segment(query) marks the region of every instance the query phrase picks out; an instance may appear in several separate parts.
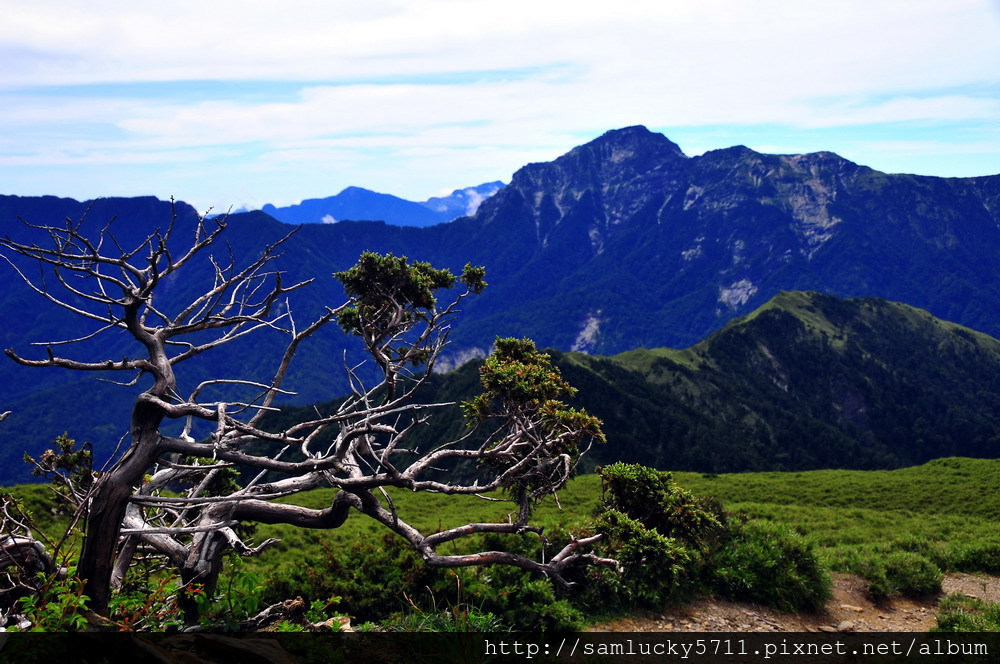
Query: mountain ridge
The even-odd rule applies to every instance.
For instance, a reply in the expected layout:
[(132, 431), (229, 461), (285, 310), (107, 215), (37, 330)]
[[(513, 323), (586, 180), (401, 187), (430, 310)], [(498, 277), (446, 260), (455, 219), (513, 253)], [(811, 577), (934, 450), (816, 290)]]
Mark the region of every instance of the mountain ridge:
[[(559, 319), (576, 322), (576, 329), (527, 332), (547, 345), (569, 348), (589, 321), (600, 320), (590, 351), (607, 354), (617, 352), (615, 338), (602, 338), (604, 329), (615, 327), (614, 336), (630, 338), (632, 345), (688, 346), (730, 318), (753, 309), (781, 289), (817, 289), (845, 296), (875, 295), (911, 303), (994, 334), (1000, 330), (991, 311), (1000, 297), (1000, 274), (994, 258), (1000, 247), (1000, 176), (951, 179), (886, 175), (827, 152), (798, 155), (765, 155), (743, 148), (716, 150), (697, 157), (684, 157), (673, 142), (638, 127), (606, 134), (550, 163), (529, 165), (517, 173), (505, 189), (482, 206), (476, 217), (481, 229), (500, 228), (521, 238), (523, 247), (513, 255), (523, 275), (540, 281), (544, 290), (555, 265), (565, 287), (570, 281), (588, 285), (551, 305), (563, 309)], [(627, 312), (642, 308), (645, 296), (657, 303), (662, 320), (652, 327), (638, 322)], [(609, 157), (590, 170), (584, 166), (596, 155), (626, 155), (619, 170)], [(651, 289), (634, 298), (622, 287), (630, 281), (651, 285)]]
[(305, 223), (325, 223), (330, 224), (345, 220), (360, 220), (383, 221), (391, 225), (424, 227), (449, 222), (459, 217), (474, 214), (480, 203), (491, 196), (505, 185), (499, 180), (470, 187), (453, 190), (449, 196), (433, 197), (423, 202), (417, 202), (355, 186), (348, 186), (336, 195), (330, 197), (306, 199), (297, 204), (279, 207), (269, 203), (262, 206), (261, 211), (284, 223), (294, 224)]
[[(819, 293), (784, 291), (747, 316), (737, 318), (695, 346), (685, 349), (638, 350), (606, 358), (575, 354), (564, 356), (565, 362), (616, 377), (607, 362), (643, 379), (648, 386), (640, 401), (655, 414), (648, 431), (636, 432), (616, 446), (637, 449), (628, 460), (659, 463), (665, 467), (706, 472), (731, 472), (739, 470), (799, 470), (832, 467), (864, 469), (907, 466), (950, 455), (996, 458), (1000, 446), (1000, 340), (930, 315), (923, 310), (878, 298), (841, 299)], [(591, 380), (590, 392), (579, 401), (599, 417), (606, 410), (616, 431), (626, 427), (621, 414), (630, 400), (624, 390), (614, 392), (624, 400), (613, 406)], [(641, 451), (647, 436), (666, 430), (655, 450)], [(633, 406), (628, 418), (638, 416)]]
[[(691, 347), (739, 316), (749, 314), (782, 290), (812, 290), (842, 297), (872, 296), (906, 303), (995, 337), (1000, 333), (1000, 176), (949, 178), (884, 174), (825, 151), (806, 155), (765, 155), (740, 146), (688, 157), (668, 138), (638, 126), (608, 132), (553, 161), (525, 166), (472, 216), (424, 228), (350, 221), (302, 226), (287, 242), (279, 265), (290, 282), (318, 277), (310, 287), (290, 294), (290, 304), (301, 321), (344, 298), (331, 273), (349, 268), (364, 249), (407, 256), (458, 272), (468, 262), (486, 266), (490, 287), (479, 297), (463, 301), (463, 314), (454, 327), (445, 364), (455, 366), (488, 352), (495, 336), (531, 337), (542, 347), (610, 356), (640, 347)], [(74, 412), (72, 435), (102, 437), (113, 447), (128, 413), (129, 396), (85, 377), (29, 369), (0, 362), (0, 410), (16, 410), (0, 429), (0, 447), (22, 439), (36, 450), (64, 428), (59, 413)], [(72, 199), (0, 196), (0, 234), (28, 237), (17, 216), (39, 224), (87, 216), (89, 228), (98, 229), (115, 216), (113, 231), (122, 242), (144, 238), (154, 227), (166, 227), (173, 215), (192, 228), (197, 215), (192, 207), (148, 197), (77, 202)], [(66, 337), (64, 330), (81, 330), (78, 322), (47, 305), (8, 271), (12, 286), (0, 292), (1, 345), (24, 350), (32, 342)], [(351, 341), (330, 328), (305, 345), (288, 379), (299, 403), (316, 402), (347, 390), (346, 380), (327, 359), (357, 352)], [(189, 380), (261, 370), (282, 340), (266, 334), (242, 339), (243, 346), (205, 355)], [(237, 257), (249, 258), (290, 231), (289, 226), (259, 211), (230, 215), (226, 241)], [(192, 264), (186, 281), (163, 292), (159, 305), (172, 307), (182, 295), (212, 282), (210, 266)], [(89, 381), (61, 403), (50, 392), (69, 381)], [(126, 339), (92, 351), (118, 357), (131, 351)]]
[[(924, 310), (878, 298), (841, 299), (815, 292), (784, 291), (750, 314), (734, 320), (694, 346), (684, 349), (638, 349), (610, 357), (547, 350), (565, 379), (579, 390), (570, 402), (603, 420), (608, 443), (593, 447), (585, 458), (585, 468), (621, 461), (671, 470), (709, 473), (825, 469), (887, 469), (914, 465), (945, 456), (997, 458), (1000, 448), (1000, 340), (934, 317)], [(470, 399), (478, 392), (478, 359), (448, 374), (435, 376), (421, 400), (455, 402)], [(422, 446), (463, 433), (462, 410), (456, 406), (413, 434), (412, 444)], [(308, 415), (310, 407), (288, 409), (287, 418)]]

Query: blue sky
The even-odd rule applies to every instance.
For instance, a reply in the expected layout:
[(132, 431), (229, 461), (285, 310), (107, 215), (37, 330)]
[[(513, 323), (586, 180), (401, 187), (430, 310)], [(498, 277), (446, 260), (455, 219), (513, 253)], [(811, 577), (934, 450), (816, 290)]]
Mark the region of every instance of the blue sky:
[(615, 3), (554, 0), (455, 0), (231, 2), (227, 0), (157, 3), (52, 0), (0, 1), (0, 193), (75, 197), (154, 195), (186, 200), (203, 209), (294, 203), (356, 185), (417, 200), (509, 175), (525, 163), (550, 160), (612, 128), (641, 123), (670, 137), (690, 156), (740, 143), (763, 152), (792, 153), (828, 150), (883, 171), (947, 176), (1000, 174), (1000, 0), (624, 0)]

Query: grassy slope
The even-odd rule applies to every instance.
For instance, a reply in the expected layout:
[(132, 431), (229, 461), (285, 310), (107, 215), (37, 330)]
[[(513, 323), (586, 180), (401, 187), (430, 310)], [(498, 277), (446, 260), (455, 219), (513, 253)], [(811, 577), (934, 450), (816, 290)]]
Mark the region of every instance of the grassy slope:
[(940, 514), (973, 516), (996, 519), (1000, 518), (1000, 460), (947, 458), (932, 461), (920, 466), (887, 471), (835, 471), (829, 470), (783, 473), (749, 473), (711, 476), (692, 473), (675, 473), (675, 479), (697, 493), (715, 496), (726, 503), (766, 503), (882, 511), (897, 510)]
[(591, 455), (598, 463), (619, 460), (688, 470), (723, 472), (841, 468), (875, 469), (910, 466), (943, 456), (996, 457), (998, 448), (1000, 340), (933, 317), (923, 310), (874, 298), (844, 300), (809, 292), (782, 292), (751, 314), (735, 320), (704, 341), (686, 349), (638, 349), (607, 358), (570, 353), (555, 355), (567, 379), (581, 389), (574, 402), (604, 419), (610, 443)]
[[(712, 475), (675, 473), (678, 483), (697, 494), (721, 500), (729, 512), (786, 523), (815, 542), (825, 563), (833, 569), (850, 569), (857, 560), (876, 558), (892, 551), (910, 551), (923, 555), (943, 569), (956, 568), (991, 571), (982, 567), (983, 555), (970, 563), (963, 551), (985, 546), (996, 548), (1000, 556), (1000, 460), (945, 458), (916, 467), (887, 471), (822, 471)], [(344, 547), (357, 538), (375, 537), (387, 531), (370, 519), (354, 514), (341, 529), (327, 532), (303, 530), (286, 526), (259, 526), (256, 540), (278, 536), (282, 541), (257, 559), (249, 560), (249, 566), (270, 576), (283, 568), (305, 564), (325, 546)], [(391, 496), (402, 518), (429, 532), (475, 521), (493, 521), (507, 517), (510, 504), (471, 498), (392, 491)], [(538, 509), (536, 522), (542, 525), (564, 524), (575, 527), (584, 523), (600, 501), (600, 483), (594, 474), (575, 478), (560, 495), (561, 511), (548, 499)], [(50, 496), (47, 488), (37, 485), (24, 485), (12, 488), (51, 529), (55, 526), (45, 505)], [(297, 497), (296, 503), (317, 509), (329, 504), (333, 490), (316, 490)], [(996, 559), (993, 573), (1000, 573), (1000, 559)]]
[[(915, 467), (888, 471), (817, 471), (782, 473), (744, 473), (720, 475), (675, 472), (675, 480), (696, 494), (720, 499), (729, 511), (786, 523), (819, 544), (823, 559), (834, 569), (843, 568), (849, 559), (897, 550), (919, 551), (943, 567), (950, 567), (961, 548), (989, 541), (1000, 542), (1000, 460), (946, 458)], [(398, 491), (391, 494), (401, 516), (418, 527), (431, 531), (473, 521), (489, 521), (504, 518), (510, 505), (473, 498), (437, 496)], [(344, 545), (356, 537), (370, 537), (384, 532), (384, 528), (356, 514), (341, 529), (327, 533), (302, 531), (287, 527), (260, 527), (259, 537), (276, 536), (284, 540), (258, 561), (265, 567), (301, 563), (309, 557), (309, 549), (325, 542), (334, 547)], [(584, 523), (600, 500), (600, 483), (596, 475), (576, 477), (560, 495), (561, 511), (549, 499), (539, 508), (537, 523), (578, 525)], [(317, 508), (329, 503), (331, 491), (313, 491), (295, 502)]]
[[(810, 334), (827, 336), (834, 348), (843, 348), (846, 338), (843, 321), (835, 322), (823, 310), (824, 303), (837, 302), (836, 298), (809, 291), (782, 291), (770, 300), (749, 314), (732, 320), (721, 330), (699, 343), (684, 349), (660, 348), (648, 349), (642, 348), (621, 353), (608, 358), (630, 370), (646, 374), (652, 373), (652, 364), (657, 360), (669, 360), (688, 369), (697, 370), (703, 361), (711, 361), (711, 346), (713, 340), (731, 330), (739, 328), (770, 312), (778, 312), (790, 314), (800, 321)], [(952, 322), (934, 317), (927, 311), (901, 303), (872, 298), (853, 298), (839, 301), (858, 321), (878, 325), (878, 318), (889, 316), (901, 322), (910, 329), (937, 340), (941, 346), (956, 344), (956, 337), (979, 348), (981, 352), (995, 360), (1000, 358), (1000, 341), (988, 335)], [(585, 365), (587, 357), (577, 357), (578, 362)]]
[(943, 569), (965, 569), (1000, 572), (1000, 560), (971, 560), (967, 554), (971, 548), (1000, 547), (1000, 460), (949, 458), (935, 460), (921, 466), (890, 471), (816, 471), (797, 473), (759, 473), (712, 476), (678, 472), (675, 479), (698, 494), (716, 496), (733, 512), (786, 523), (818, 544), (822, 559), (834, 569), (850, 569), (853, 561), (901, 550), (922, 554)]

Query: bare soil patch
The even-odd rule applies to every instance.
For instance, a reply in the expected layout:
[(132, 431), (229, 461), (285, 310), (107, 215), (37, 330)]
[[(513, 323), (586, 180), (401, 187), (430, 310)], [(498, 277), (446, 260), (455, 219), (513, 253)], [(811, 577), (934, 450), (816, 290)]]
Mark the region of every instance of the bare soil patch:
[(916, 599), (896, 598), (877, 603), (872, 601), (865, 592), (865, 582), (857, 576), (836, 573), (832, 575), (832, 597), (821, 613), (785, 613), (763, 606), (703, 597), (679, 607), (670, 607), (661, 612), (640, 614), (591, 626), (588, 631), (631, 632), (856, 632), (925, 632), (935, 625), (938, 600), (945, 595), (958, 593), (994, 602), (1000, 602), (1000, 577), (959, 573), (948, 574), (943, 581), (941, 595)]

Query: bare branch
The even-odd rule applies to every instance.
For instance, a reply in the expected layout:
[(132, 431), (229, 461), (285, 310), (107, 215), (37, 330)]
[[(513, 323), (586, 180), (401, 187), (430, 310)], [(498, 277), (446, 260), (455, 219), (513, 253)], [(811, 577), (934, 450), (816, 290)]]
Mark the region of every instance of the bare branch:
[(204, 526), (192, 527), (161, 527), (125, 528), (120, 531), (120, 535), (126, 536), (133, 535), (146, 535), (167, 534), (172, 535), (211, 532), (230, 527), (237, 524), (239, 522), (232, 521), (230, 522), (209, 524)]
[[(30, 226), (48, 235), (50, 248), (0, 238), (0, 247), (38, 263), (41, 276), (33, 280), (9, 258), (3, 257), (33, 292), (84, 320), (99, 322), (98, 329), (45, 344), (45, 359), (27, 359), (9, 348), (5, 353), (21, 365), (88, 371), (130, 371), (151, 376), (154, 384), (135, 397), (129, 439), (86, 493), (70, 492), (80, 505), (91, 505), (79, 569), (94, 611), (106, 613), (111, 588), (120, 584), (138, 552), (149, 550), (179, 571), (184, 583), (214, 584), (225, 550), (255, 556), (274, 542), (245, 543), (235, 527), (243, 522), (280, 523), (309, 528), (337, 528), (355, 509), (404, 537), (431, 566), (444, 567), (503, 563), (535, 571), (561, 581), (566, 566), (582, 561), (604, 563), (584, 552), (596, 539), (573, 540), (546, 563), (503, 551), (440, 556), (436, 547), (481, 533), (541, 534), (529, 521), (534, 502), (564, 485), (573, 471), (582, 439), (600, 435), (594, 423), (565, 409), (556, 399), (569, 388), (558, 379), (521, 389), (527, 396), (512, 396), (483, 382), (487, 394), (471, 409), (481, 423), (490, 418), (495, 424), (471, 429), (420, 452), (412, 440), (434, 413), (454, 403), (417, 403), (413, 397), (425, 386), (448, 340), (461, 301), (482, 289), (481, 270), (463, 273), (464, 290), (439, 306), (436, 293), (459, 281), (447, 271), (389, 256), (364, 253), (355, 268), (336, 275), (344, 284), (349, 299), (338, 307), (329, 307), (301, 328), (294, 318), (289, 294), (310, 285), (312, 278), (288, 285), (275, 263), (295, 230), (265, 246), (255, 258), (240, 266), (231, 247), (219, 245), (227, 220), (196, 219), (188, 247), (181, 252), (172, 238), (182, 226), (175, 206), (166, 230), (153, 229), (138, 245), (124, 249), (106, 225), (93, 240), (82, 235), (80, 222), (58, 226)], [(328, 412), (270, 431), (267, 415), (278, 411), (278, 399), (295, 393), (284, 385), (299, 347), (335, 319), (344, 330), (359, 337), (379, 374), (366, 385), (362, 365), (343, 362), (351, 393)], [(513, 506), (509, 523), (470, 523), (427, 535), (410, 525), (386, 488), (391, 487), (453, 495), (478, 495), (503, 489)], [(183, 397), (175, 373), (189, 359), (265, 329), (285, 336), (285, 345), (269, 380), (218, 376), (201, 381)], [(87, 341), (121, 329), (137, 343), (131, 358), (79, 360), (58, 356), (53, 349)], [(177, 304), (164, 297), (159, 286), (201, 254), (199, 264), (212, 270), (205, 289)], [(274, 501), (324, 485), (338, 490), (327, 509), (312, 509)], [(534, 362), (545, 376), (558, 375), (531, 345), (498, 362)], [(478, 467), (479, 475), (463, 482), (440, 472), (459, 462)], [(160, 427), (170, 419), (184, 422), (180, 437), (166, 435)], [(210, 425), (213, 432), (200, 442), (193, 439), (196, 420)], [(244, 488), (230, 485), (237, 470), (252, 477)], [(187, 489), (164, 496), (183, 480)]]

